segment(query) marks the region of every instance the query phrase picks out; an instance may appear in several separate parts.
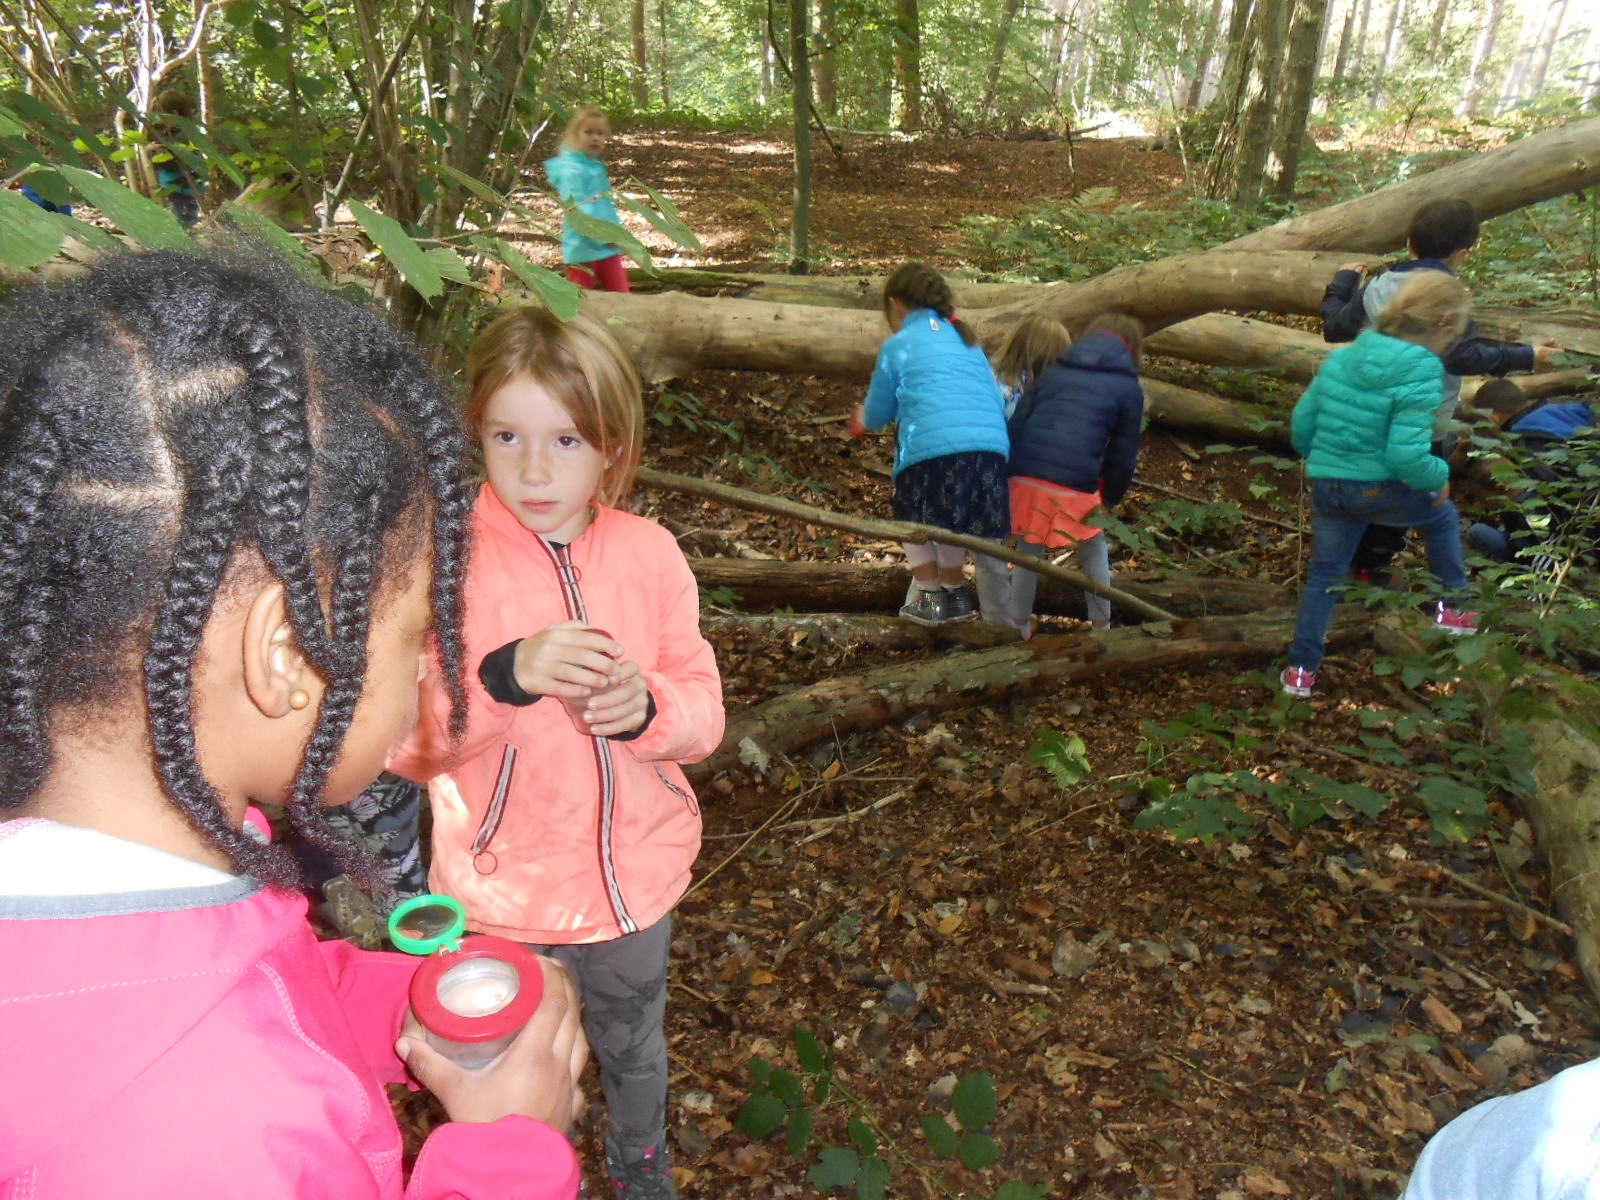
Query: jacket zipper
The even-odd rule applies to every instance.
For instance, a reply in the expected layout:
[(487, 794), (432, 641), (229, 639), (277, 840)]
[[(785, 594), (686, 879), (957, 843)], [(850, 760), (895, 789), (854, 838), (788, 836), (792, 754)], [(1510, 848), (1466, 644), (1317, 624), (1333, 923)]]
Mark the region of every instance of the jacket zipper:
[(508, 744), (504, 749), (490, 802), (471, 846), (471, 852), (475, 869), (482, 875), (492, 874), (497, 868), (497, 857), (488, 849), (502, 822), (509, 788), (518, 752), (516, 746)]
[[(590, 736), (590, 742), (595, 759), (599, 786), (599, 817), (596, 848), (598, 863), (609, 903), (622, 934), (636, 933), (639, 927), (627, 910), (618, 879), (612, 851), (616, 801), (616, 783), (610, 743), (604, 738)], [(540, 536), (538, 542), (550, 554), (562, 587), (563, 598), (568, 618), (588, 622), (579, 582), (579, 575), (572, 562), (569, 546), (556, 547)]]

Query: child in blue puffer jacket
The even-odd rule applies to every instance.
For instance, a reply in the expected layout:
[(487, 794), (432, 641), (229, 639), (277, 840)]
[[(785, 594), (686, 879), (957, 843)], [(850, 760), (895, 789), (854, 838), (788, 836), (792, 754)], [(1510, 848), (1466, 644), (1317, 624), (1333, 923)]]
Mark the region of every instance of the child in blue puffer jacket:
[[(955, 316), (952, 293), (941, 275), (923, 263), (906, 263), (897, 268), (885, 284), (882, 303), (892, 334), (881, 347), (865, 401), (850, 420), (853, 437), (897, 421), (893, 506), (894, 518), (997, 541), (1010, 533), (1005, 464), (1009, 448), (1001, 392), (985, 353), (970, 329)], [(903, 544), (913, 580), (901, 617), (929, 626), (977, 618), (977, 594), (965, 581), (965, 549), (933, 541)]]
[[(615, 223), (619, 220), (605, 166), (599, 156), (610, 133), (606, 115), (594, 106), (576, 107), (562, 136), (560, 153), (545, 162), (546, 177), (563, 202), (575, 206), (579, 212)], [(575, 230), (569, 215), (563, 219), (562, 256), (568, 278), (583, 289), (625, 293), (630, 291), (625, 265), (616, 245), (592, 238)]]
[(1476, 633), (1476, 614), (1460, 608), (1467, 586), (1457, 513), (1449, 497), (1449, 465), (1429, 448), (1445, 370), (1441, 357), (1468, 327), (1470, 299), (1463, 285), (1447, 272), (1419, 271), (1394, 294), (1369, 330), (1330, 355), (1294, 409), (1291, 421), (1291, 442), (1304, 457), (1311, 484), (1312, 546), (1306, 581), (1281, 686), (1288, 695), (1308, 698), (1315, 688), (1327, 629), (1339, 596), (1334, 587), (1343, 576), (1368, 524), (1420, 530), (1424, 538), (1429, 569), (1444, 589), (1445, 598), (1437, 602), (1436, 623), (1449, 634)]

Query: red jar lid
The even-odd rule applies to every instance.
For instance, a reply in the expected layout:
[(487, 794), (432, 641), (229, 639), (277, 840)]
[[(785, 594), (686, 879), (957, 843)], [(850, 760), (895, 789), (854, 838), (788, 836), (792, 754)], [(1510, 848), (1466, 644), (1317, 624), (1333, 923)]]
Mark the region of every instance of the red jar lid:
[[(424, 1027), (447, 1041), (471, 1044), (491, 1041), (516, 1032), (532, 1017), (542, 998), (543, 974), (537, 958), (522, 944), (503, 938), (487, 935), (471, 935), (461, 939), (459, 951), (442, 950), (424, 959), (410, 983), (409, 996), (412, 1011)], [(439, 995), (439, 985), (444, 976), (453, 969), (476, 960), (499, 960), (515, 970), (517, 986), (515, 995), (498, 1010), (481, 1016), (464, 1016), (446, 1007)]]

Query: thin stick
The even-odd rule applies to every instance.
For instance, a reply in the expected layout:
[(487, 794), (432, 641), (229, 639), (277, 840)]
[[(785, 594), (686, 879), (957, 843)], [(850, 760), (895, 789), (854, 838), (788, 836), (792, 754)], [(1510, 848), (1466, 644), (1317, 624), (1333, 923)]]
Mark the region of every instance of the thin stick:
[(1573, 927), (1557, 918), (1483, 886), (1455, 872), (1447, 867), (1439, 866), (1439, 870), (1459, 885), (1507, 908), (1528, 915), (1571, 938), (1576, 935)]
[(835, 512), (796, 501), (702, 479), (641, 467), (636, 481), (644, 487), (706, 497), (742, 508), (890, 541), (912, 543), (936, 541), (990, 556), (1063, 581), (1110, 600), (1155, 622), (1177, 620), (1175, 614), (1120, 590), (1102, 584), (1077, 571), (1057, 566), (1003, 544), (926, 525), (861, 517)]

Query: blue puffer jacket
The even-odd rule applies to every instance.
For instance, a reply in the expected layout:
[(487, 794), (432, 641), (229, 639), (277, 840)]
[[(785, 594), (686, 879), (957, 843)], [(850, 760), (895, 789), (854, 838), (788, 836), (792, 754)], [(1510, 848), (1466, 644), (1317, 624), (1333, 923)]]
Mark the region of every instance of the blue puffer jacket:
[(1365, 481), (1397, 480), (1416, 491), (1436, 492), (1449, 481), (1447, 462), (1429, 452), (1444, 370), (1441, 359), (1426, 348), (1367, 329), (1360, 333), (1354, 342), (1331, 353), (1293, 410), (1290, 435), (1296, 450), (1306, 458), (1309, 477)]
[(863, 422), (872, 431), (898, 420), (894, 474), (918, 462), (957, 453), (987, 451), (1007, 455), (1009, 446), (1003, 414), (1003, 397), (981, 346), (966, 346), (959, 332), (930, 309), (909, 311), (900, 328), (881, 347), (864, 405)]
[(1100, 491), (1107, 506), (1120, 502), (1132, 481), (1137, 462), (1144, 398), (1130, 350), (1120, 338), (1108, 333), (1090, 333), (1062, 353), (1020, 400), (1009, 424), (1012, 449), (1008, 475), (1037, 478), (1084, 493)]
[[(589, 215), (614, 222), (619, 222), (605, 165), (600, 159), (573, 149), (567, 149), (544, 163), (547, 179), (564, 202), (575, 204), (579, 210)], [(562, 258), (564, 263), (578, 264), (607, 258), (619, 253), (615, 247), (574, 231), (568, 220), (563, 219)]]

